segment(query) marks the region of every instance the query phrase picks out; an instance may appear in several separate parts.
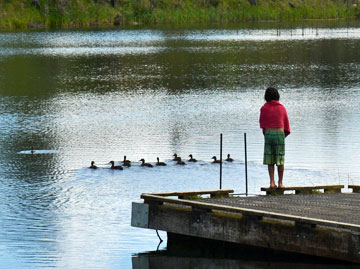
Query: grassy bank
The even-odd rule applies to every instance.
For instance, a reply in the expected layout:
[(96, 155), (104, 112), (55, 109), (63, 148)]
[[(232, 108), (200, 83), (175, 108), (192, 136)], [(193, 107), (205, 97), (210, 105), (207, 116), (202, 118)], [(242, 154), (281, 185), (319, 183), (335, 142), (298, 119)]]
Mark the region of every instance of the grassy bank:
[(0, 29), (5, 30), (37, 28), (70, 28), (119, 25), (138, 24), (162, 24), (217, 23), (251, 21), (268, 20), (279, 20), (324, 19), (360, 17), (360, 0), (0, 0)]

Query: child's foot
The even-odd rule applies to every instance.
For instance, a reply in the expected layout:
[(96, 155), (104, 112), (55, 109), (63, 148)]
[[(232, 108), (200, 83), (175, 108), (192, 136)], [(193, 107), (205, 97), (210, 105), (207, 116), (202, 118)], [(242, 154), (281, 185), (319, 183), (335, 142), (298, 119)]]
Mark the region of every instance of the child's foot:
[(275, 185), (270, 185), (270, 188), (276, 188), (278, 187), (274, 184)]
[(278, 188), (285, 188), (285, 186), (283, 184), (279, 184)]

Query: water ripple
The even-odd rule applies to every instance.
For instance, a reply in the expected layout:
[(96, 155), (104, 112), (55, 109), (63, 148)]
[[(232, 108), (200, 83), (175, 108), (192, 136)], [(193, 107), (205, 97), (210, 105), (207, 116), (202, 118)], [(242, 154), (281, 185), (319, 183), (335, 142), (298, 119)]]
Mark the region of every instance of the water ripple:
[[(219, 188), (219, 166), (210, 162), (213, 155), (219, 156), (219, 134), (224, 133), (223, 155), (230, 153), (235, 162), (223, 164), (223, 188), (232, 188), (237, 193), (245, 193), (244, 132), (247, 132), (249, 189), (251, 194), (260, 194), (260, 187), (269, 184), (267, 170), (262, 164), (263, 138), (258, 122), (265, 87), (272, 85), (279, 87), (282, 101), (288, 110), (293, 133), (287, 138), (286, 173), (285, 183), (289, 185), (359, 184), (360, 169), (355, 156), (360, 156), (358, 110), (360, 94), (359, 30), (352, 27), (332, 29), (260, 29), (153, 30), (5, 33), (0, 34), (0, 213), (0, 259), (8, 268), (37, 267), (80, 268), (113, 268), (130, 266), (130, 258), (133, 253), (156, 249), (158, 240), (154, 232), (130, 227), (131, 202), (140, 200), (141, 193), (211, 189)], [(180, 167), (171, 160), (174, 152), (186, 160), (191, 152), (200, 162)], [(114, 160), (118, 165), (125, 154), (132, 162), (132, 167), (119, 171), (109, 170), (109, 161)], [(157, 157), (167, 163), (166, 167), (145, 168), (140, 166), (140, 157), (154, 164)], [(87, 168), (93, 159), (100, 168), (96, 170)], [(27, 154), (32, 147), (45, 154)]]

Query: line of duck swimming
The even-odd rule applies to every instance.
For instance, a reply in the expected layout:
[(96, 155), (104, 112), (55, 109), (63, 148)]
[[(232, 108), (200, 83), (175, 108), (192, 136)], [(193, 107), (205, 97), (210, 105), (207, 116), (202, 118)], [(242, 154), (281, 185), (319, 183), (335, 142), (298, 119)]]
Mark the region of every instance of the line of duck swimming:
[[(127, 167), (131, 167), (131, 161), (127, 159), (125, 155), (124, 158), (122, 162), (122, 165), (115, 165), (115, 161), (111, 161), (108, 163), (112, 165), (111, 166), (110, 169), (117, 170), (123, 170), (123, 166)], [(178, 165), (186, 165), (186, 163), (182, 160), (180, 156), (179, 157), (176, 153), (172, 156), (175, 157), (171, 160), (176, 161), (177, 166)], [(138, 161), (142, 161), (140, 166), (145, 167), (153, 167), (154, 165), (150, 163), (146, 163), (144, 158), (143, 160), (143, 158)], [(160, 162), (160, 160), (158, 156), (157, 158), (157, 162), (154, 164), (157, 166), (165, 166), (168, 165), (164, 162)], [(192, 153), (187, 157), (191, 158), (186, 161), (188, 162), (197, 162), (197, 159), (193, 158), (193, 157)], [(221, 160), (218, 160), (216, 156), (214, 156), (210, 159), (213, 159), (212, 163), (221, 163)], [(91, 161), (91, 164), (89, 168), (93, 169), (97, 169), (99, 167), (97, 166), (96, 166), (94, 161)], [(224, 160), (228, 162), (233, 162), (233, 160), (230, 156), (230, 154), (227, 154), (227, 158)]]

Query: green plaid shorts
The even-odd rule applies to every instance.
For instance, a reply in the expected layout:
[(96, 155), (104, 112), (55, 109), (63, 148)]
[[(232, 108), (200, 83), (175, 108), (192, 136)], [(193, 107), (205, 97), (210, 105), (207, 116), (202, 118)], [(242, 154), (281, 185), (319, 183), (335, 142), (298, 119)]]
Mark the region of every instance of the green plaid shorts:
[(265, 131), (265, 137), (264, 153), (263, 164), (269, 165), (273, 165), (276, 164), (277, 166), (282, 165), (284, 165), (285, 159), (285, 136), (284, 132), (274, 131), (267, 131), (269, 130)]

